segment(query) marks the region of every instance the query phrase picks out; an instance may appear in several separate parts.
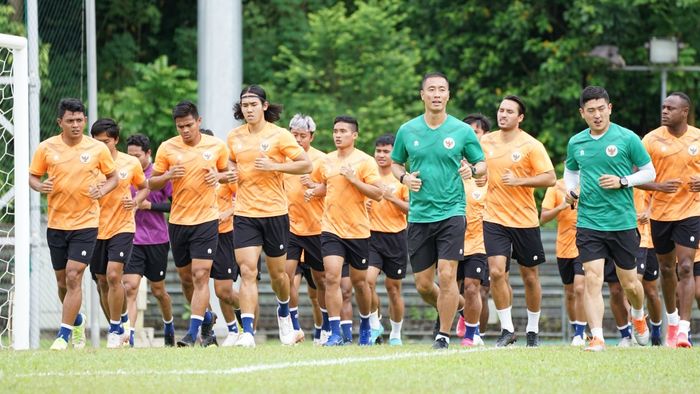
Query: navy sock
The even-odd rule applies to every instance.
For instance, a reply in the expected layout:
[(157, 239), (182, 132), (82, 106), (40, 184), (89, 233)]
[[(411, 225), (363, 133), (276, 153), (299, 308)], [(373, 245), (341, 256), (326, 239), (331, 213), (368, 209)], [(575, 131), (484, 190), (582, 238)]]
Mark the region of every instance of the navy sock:
[(479, 326), (478, 324), (475, 328), (475, 335), (481, 336)]
[(579, 336), (583, 338), (584, 338), (585, 334), (585, 330), (586, 324), (574, 324), (574, 328), (575, 336)]
[(288, 316), (290, 312), (289, 305), (289, 298), (286, 302), (280, 301), (278, 298), (278, 308), (277, 313), (278, 311), (278, 316), (283, 318)]
[(290, 307), (289, 312), (294, 330), (300, 330), (300, 327), (298, 319), (298, 309), (296, 308), (291, 308)]
[(321, 335), (321, 331), (322, 331), (321, 327), (316, 327), (315, 325), (314, 330), (314, 339), (320, 339)]
[(249, 333), (254, 336), (254, 315), (252, 314), (242, 314), (242, 323), (244, 333)]
[(621, 327), (623, 328), (618, 327), (619, 333), (620, 331), (621, 338), (630, 337), (631, 337), (631, 328), (629, 324), (625, 325), (627, 326)]
[(227, 324), (228, 330), (229, 332), (238, 333), (238, 329), (236, 321), (234, 320), (235, 321)]
[(342, 334), (343, 338), (346, 341), (350, 341), (350, 343), (353, 339), (352, 328), (352, 323), (351, 321), (347, 323), (341, 323), (340, 327), (341, 327)]
[(329, 320), (330, 328), (332, 335), (339, 336), (341, 336), (340, 321), (338, 317), (337, 319)]
[(69, 341), (72, 333), (72, 329), (61, 325), (57, 337), (61, 337), (67, 342)]
[(651, 331), (650, 329), (651, 336), (656, 338), (661, 337), (661, 324), (656, 325), (658, 324), (651, 323)]
[(325, 310), (321, 310), (322, 314), (322, 330), (325, 331), (331, 331), (331, 327), (329, 321), (329, 316), (327, 311)]
[(128, 322), (128, 314), (126, 311), (125, 313), (121, 315), (121, 322), (122, 324)]
[(473, 339), (477, 329), (478, 329), (478, 326), (471, 326), (468, 324), (466, 324), (466, 329), (465, 333), (464, 338)]
[(234, 309), (234, 313), (238, 322), (241, 326), (243, 325), (241, 316), (241, 312), (240, 309)]
[(112, 333), (123, 334), (124, 331), (120, 321), (111, 321), (111, 319), (109, 323), (110, 325), (109, 332)]
[(174, 328), (173, 319), (172, 319), (168, 322), (164, 322), (164, 334), (169, 335), (174, 335)]
[(193, 315), (190, 320), (190, 324), (189, 326), (188, 333), (192, 338), (196, 339), (199, 333), (200, 328), (203, 323), (203, 318), (199, 316), (195, 316)]
[(208, 310), (206, 310), (204, 315), (203, 317), (202, 324), (211, 324), (212, 320), (212, 315), (210, 311)]
[(360, 326), (360, 330), (370, 330), (371, 328), (369, 320), (369, 316), (365, 317), (362, 317), (361, 315), (360, 321), (361, 319)]
[(76, 326), (80, 326), (83, 322), (83, 317), (81, 313), (77, 313), (79, 314), (77, 315), (73, 325)]

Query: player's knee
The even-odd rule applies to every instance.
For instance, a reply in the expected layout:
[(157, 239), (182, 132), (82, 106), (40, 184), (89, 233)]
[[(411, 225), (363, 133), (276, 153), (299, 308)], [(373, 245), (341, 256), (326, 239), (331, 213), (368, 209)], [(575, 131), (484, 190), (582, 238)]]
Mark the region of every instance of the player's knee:
[(66, 287), (69, 289), (73, 288), (80, 287), (81, 281), (81, 276), (79, 270), (75, 269), (67, 269), (66, 272)]
[(106, 275), (107, 279), (108, 285), (112, 288), (119, 286), (122, 286), (122, 275), (120, 271), (116, 270), (112, 270), (106, 273), (108, 274)]
[(167, 291), (166, 291), (164, 286), (152, 286), (151, 288), (151, 292), (154, 297), (159, 300), (161, 300), (165, 299), (168, 295)]
[(431, 294), (434, 288), (434, 282), (430, 281), (416, 281), (416, 287), (417, 291), (421, 294)]
[(507, 272), (502, 268), (490, 268), (489, 274), (491, 282), (498, 282), (506, 280), (506, 276)]
[(684, 263), (679, 263), (677, 269), (678, 273), (678, 277), (681, 279), (693, 278), (693, 263), (682, 262)]
[(240, 273), (243, 280), (249, 281), (253, 280), (253, 281), (257, 280), (257, 274), (258, 270), (256, 265), (250, 265), (246, 264), (240, 266)]

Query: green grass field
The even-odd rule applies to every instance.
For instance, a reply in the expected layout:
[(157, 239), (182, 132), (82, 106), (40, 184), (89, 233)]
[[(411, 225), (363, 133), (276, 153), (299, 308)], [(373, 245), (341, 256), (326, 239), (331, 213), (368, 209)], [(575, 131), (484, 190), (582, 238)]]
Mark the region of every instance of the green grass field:
[(404, 392), (427, 393), (456, 392), (580, 392), (691, 393), (700, 391), (700, 353), (698, 349), (635, 348), (619, 349), (611, 347), (604, 353), (589, 353), (567, 346), (546, 345), (534, 350), (520, 347), (501, 349), (490, 347), (465, 351), (454, 345), (450, 351), (433, 351), (428, 343), (411, 344), (396, 348), (384, 345), (367, 348), (352, 346), (331, 349), (315, 347), (308, 342), (297, 347), (284, 347), (272, 341), (253, 349), (223, 348), (165, 349), (167, 348), (68, 351), (59, 353), (46, 350), (17, 352), (7, 351), (0, 352), (0, 392), (142, 392), (286, 392)]

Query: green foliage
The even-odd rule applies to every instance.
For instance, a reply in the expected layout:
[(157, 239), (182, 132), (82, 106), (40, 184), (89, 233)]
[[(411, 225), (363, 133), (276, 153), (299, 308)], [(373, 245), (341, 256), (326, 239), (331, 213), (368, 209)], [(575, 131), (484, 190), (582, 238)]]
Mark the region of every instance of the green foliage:
[(171, 110), (177, 102), (186, 99), (196, 101), (197, 86), (189, 71), (169, 64), (167, 56), (162, 56), (149, 64), (134, 63), (133, 70), (136, 80), (134, 84), (111, 93), (102, 93), (99, 97), (100, 117), (113, 117), (120, 125), (124, 141), (128, 135), (139, 133), (147, 134), (152, 141), (152, 146), (156, 147), (163, 141), (175, 135), (174, 124), (171, 115)]

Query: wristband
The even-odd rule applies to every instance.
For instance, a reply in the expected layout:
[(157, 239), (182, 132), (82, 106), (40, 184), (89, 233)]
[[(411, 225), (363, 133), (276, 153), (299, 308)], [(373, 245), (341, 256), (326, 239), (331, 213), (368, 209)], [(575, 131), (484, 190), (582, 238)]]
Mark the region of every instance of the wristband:
[(470, 169), (472, 173), (472, 177), (476, 177), (476, 175), (477, 169), (475, 165), (471, 165), (473, 166), (470, 166)]
[(409, 173), (405, 172), (400, 176), (399, 180), (401, 184), (405, 183), (403, 181), (405, 177), (405, 176)]

